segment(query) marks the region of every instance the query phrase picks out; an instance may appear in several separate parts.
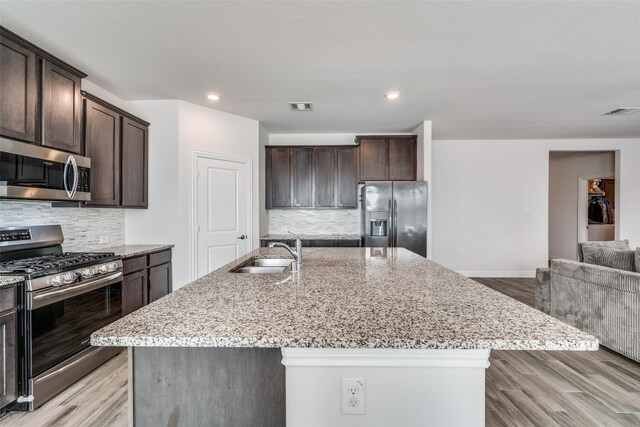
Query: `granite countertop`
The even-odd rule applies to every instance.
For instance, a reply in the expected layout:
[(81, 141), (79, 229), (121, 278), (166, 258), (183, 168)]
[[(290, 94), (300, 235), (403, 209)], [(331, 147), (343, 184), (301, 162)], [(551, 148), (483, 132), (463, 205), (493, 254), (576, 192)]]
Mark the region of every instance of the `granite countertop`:
[(26, 278), (23, 276), (4, 276), (0, 275), (0, 287), (11, 285), (17, 283), (21, 282)]
[(543, 313), (404, 249), (344, 248), (305, 248), (299, 273), (245, 274), (227, 272), (251, 256), (285, 256), (283, 248), (260, 248), (94, 333), (90, 343), (99, 346), (259, 347), (376, 348), (554, 350), (597, 350), (597, 339)]
[(175, 246), (172, 244), (161, 244), (139, 245), (135, 244), (133, 245), (122, 245), (113, 247), (105, 248), (91, 249), (87, 249), (87, 251), (96, 252), (114, 252), (116, 256), (120, 256), (123, 258), (128, 258), (169, 249)]
[[(310, 234), (299, 234), (298, 237), (302, 240), (359, 240), (362, 238), (358, 235), (354, 234), (320, 234), (316, 235)], [(295, 238), (290, 234), (270, 234), (259, 238), (262, 240), (291, 240)]]

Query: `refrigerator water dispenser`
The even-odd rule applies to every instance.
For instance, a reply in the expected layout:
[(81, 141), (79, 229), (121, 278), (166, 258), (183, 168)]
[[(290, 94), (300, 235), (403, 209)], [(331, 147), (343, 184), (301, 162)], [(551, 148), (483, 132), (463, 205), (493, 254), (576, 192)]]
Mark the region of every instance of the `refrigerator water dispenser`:
[(374, 236), (385, 237), (387, 236), (387, 219), (370, 219), (370, 236)]

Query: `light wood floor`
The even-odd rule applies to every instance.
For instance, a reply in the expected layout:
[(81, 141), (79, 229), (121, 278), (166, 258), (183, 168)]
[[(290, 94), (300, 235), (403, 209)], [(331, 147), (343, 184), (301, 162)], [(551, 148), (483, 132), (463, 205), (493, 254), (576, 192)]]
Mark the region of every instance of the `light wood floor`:
[[(605, 349), (594, 352), (493, 351), (486, 377), (486, 426), (640, 426), (640, 365)], [(0, 426), (75, 426), (108, 427), (127, 426), (127, 378), (126, 351), (119, 355), (32, 413), (11, 413), (0, 420)], [(533, 305), (535, 284), (534, 279), (475, 279), (528, 305)]]
[[(486, 378), (486, 425), (491, 426), (640, 426), (640, 365), (611, 351), (602, 348), (596, 352), (544, 351), (492, 351)], [(474, 279), (484, 284), (529, 305), (534, 306), (535, 279)]]

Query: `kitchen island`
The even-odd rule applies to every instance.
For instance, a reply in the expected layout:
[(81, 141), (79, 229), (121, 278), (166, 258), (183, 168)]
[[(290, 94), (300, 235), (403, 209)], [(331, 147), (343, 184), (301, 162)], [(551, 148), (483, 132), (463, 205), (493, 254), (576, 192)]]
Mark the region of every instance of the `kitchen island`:
[[(229, 272), (253, 257), (286, 257), (282, 248), (261, 248), (92, 334), (93, 346), (130, 346), (130, 399), (135, 425), (284, 425), (293, 426), (334, 425), (484, 425), (484, 375), (491, 349), (512, 350), (597, 350), (597, 339), (465, 277), (403, 249), (359, 248), (305, 248), (298, 273), (246, 274)], [(355, 407), (344, 397), (343, 378), (364, 380)]]

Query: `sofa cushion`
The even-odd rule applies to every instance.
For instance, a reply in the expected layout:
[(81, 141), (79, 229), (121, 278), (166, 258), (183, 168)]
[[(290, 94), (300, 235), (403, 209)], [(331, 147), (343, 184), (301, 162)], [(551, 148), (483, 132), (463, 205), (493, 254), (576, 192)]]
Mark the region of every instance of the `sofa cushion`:
[(578, 243), (578, 261), (584, 261), (583, 247), (587, 246), (604, 247), (614, 249), (627, 250), (631, 249), (629, 244), (629, 240), (619, 240), (615, 241), (594, 241), (584, 242)]
[(592, 246), (583, 246), (583, 254), (585, 263), (597, 265), (627, 271), (635, 271), (635, 263), (636, 251), (632, 250), (623, 250), (604, 247)]
[(640, 272), (640, 247), (636, 249), (635, 254), (635, 270), (636, 272)]

